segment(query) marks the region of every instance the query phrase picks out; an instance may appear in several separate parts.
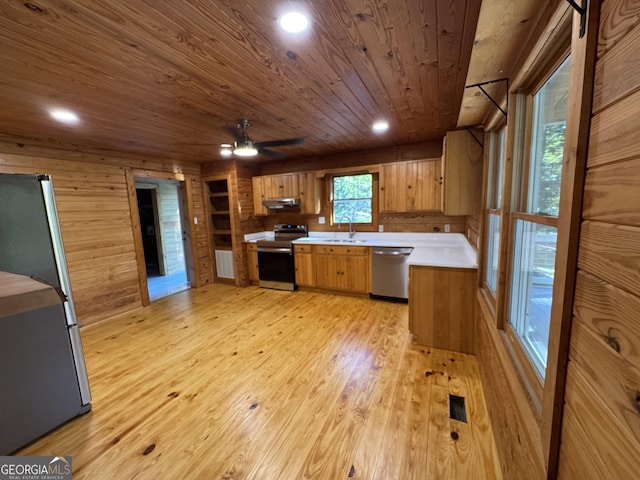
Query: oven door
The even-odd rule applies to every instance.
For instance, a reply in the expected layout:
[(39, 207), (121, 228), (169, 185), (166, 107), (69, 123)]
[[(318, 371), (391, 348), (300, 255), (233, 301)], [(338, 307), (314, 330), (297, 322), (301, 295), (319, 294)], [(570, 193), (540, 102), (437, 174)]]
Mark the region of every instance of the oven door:
[(291, 248), (269, 247), (258, 247), (259, 286), (261, 287), (295, 291), (295, 268), (293, 252)]

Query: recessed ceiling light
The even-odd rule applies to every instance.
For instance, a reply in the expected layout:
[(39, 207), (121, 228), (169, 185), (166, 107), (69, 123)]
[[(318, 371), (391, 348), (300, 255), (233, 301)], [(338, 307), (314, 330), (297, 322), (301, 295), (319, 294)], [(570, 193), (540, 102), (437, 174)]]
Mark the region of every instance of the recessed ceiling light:
[(70, 110), (66, 109), (52, 109), (48, 111), (52, 118), (59, 122), (67, 124), (77, 124), (80, 120), (77, 114)]
[(303, 31), (307, 28), (309, 24), (309, 20), (304, 14), (297, 12), (288, 12), (279, 17), (278, 22), (281, 28), (286, 31), (290, 33), (298, 33)]
[(381, 120), (380, 121), (376, 121), (372, 126), (372, 130), (376, 133), (383, 133), (387, 131), (389, 127), (389, 125), (387, 121)]

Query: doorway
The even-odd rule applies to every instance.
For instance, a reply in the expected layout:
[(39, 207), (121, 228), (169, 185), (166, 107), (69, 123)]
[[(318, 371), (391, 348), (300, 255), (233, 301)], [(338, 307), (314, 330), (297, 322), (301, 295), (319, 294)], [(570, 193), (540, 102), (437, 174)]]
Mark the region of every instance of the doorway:
[(187, 274), (182, 222), (181, 203), (179, 182), (174, 180), (148, 179), (136, 179), (135, 184), (146, 271), (149, 300), (153, 301), (187, 289), (191, 287)]

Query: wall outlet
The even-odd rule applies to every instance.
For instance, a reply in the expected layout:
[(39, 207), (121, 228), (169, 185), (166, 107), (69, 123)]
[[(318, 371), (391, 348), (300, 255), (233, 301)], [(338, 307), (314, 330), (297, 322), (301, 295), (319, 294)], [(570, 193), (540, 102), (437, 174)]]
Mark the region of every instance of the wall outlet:
[(449, 233), (450, 231), (450, 224), (446, 224), (445, 223), (444, 228), (445, 233)]
[(383, 225), (379, 225), (378, 228), (378, 232), (384, 232), (384, 227)]
[(198, 218), (196, 217), (194, 217), (194, 224), (197, 225), (198, 223)]
[(325, 218), (324, 216), (320, 216), (319, 218), (318, 216), (318, 223), (321, 224), (325, 224)]

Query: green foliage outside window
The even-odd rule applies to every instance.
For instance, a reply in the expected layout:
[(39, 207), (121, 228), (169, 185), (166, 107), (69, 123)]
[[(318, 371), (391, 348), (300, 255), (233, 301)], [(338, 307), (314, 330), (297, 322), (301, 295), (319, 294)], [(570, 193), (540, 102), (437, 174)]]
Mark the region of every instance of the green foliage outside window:
[(354, 175), (334, 177), (333, 182), (333, 218), (336, 223), (344, 221), (348, 218), (352, 223), (372, 223), (372, 211), (373, 179), (371, 174), (362, 174), (360, 175)]
[(540, 169), (540, 176), (538, 206), (538, 210), (554, 216), (558, 216), (559, 208), (563, 153), (566, 122), (557, 122), (559, 123), (548, 124), (544, 126), (544, 141), (543, 154)]

